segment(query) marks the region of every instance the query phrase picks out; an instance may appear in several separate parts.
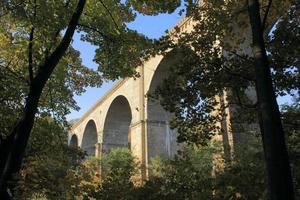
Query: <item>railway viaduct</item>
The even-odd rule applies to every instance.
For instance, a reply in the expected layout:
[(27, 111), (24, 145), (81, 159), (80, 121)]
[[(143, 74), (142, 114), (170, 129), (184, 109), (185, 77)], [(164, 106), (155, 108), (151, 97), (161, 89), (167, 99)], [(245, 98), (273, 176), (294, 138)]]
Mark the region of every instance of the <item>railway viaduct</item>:
[[(159, 155), (167, 157), (172, 157), (180, 147), (176, 141), (176, 131), (171, 129), (169, 124), (172, 114), (163, 109), (158, 100), (150, 99), (147, 94), (154, 92), (168, 74), (168, 67), (174, 64), (179, 57), (175, 52), (171, 51), (166, 56), (158, 55), (151, 58), (142, 65), (137, 68), (140, 78), (126, 78), (119, 81), (78, 120), (72, 125), (69, 137), (69, 144), (79, 146), (91, 156), (101, 157), (102, 154), (111, 149), (117, 147), (126, 147), (130, 149), (134, 157), (138, 158), (146, 167), (149, 165), (150, 158)], [(184, 31), (188, 31), (192, 27), (190, 19), (183, 19), (178, 25)]]
[[(159, 155), (167, 157), (172, 157), (181, 146), (176, 142), (176, 130), (171, 130), (169, 124), (172, 114), (164, 110), (157, 100), (150, 99), (147, 95), (155, 90), (167, 76), (169, 66), (174, 65), (181, 57), (171, 50), (166, 56), (157, 55), (144, 62), (142, 66), (137, 67), (140, 77), (135, 79), (133, 78), (126, 78), (119, 81), (78, 120), (72, 126), (69, 135), (69, 144), (79, 146), (91, 156), (101, 157), (102, 154), (115, 147), (125, 147), (130, 149), (134, 157), (140, 160), (147, 170), (151, 157)], [(231, 128), (231, 119), (232, 113), (229, 107), (225, 110), (226, 116), (219, 124), (223, 130), (223, 134), (216, 136), (232, 147), (233, 145), (233, 136)], [(192, 30), (193, 24), (192, 20), (185, 18), (176, 25), (183, 32)], [(250, 44), (251, 40), (248, 38), (241, 48), (243, 52), (251, 54)], [(227, 93), (225, 90), (223, 94), (217, 97), (220, 103), (227, 104)], [(244, 30), (237, 34), (244, 37), (249, 36), (249, 32)], [(256, 96), (253, 89), (248, 93), (252, 98)], [(286, 0), (283, 7), (287, 7), (289, 1)], [(270, 17), (270, 21), (275, 21), (274, 15)]]

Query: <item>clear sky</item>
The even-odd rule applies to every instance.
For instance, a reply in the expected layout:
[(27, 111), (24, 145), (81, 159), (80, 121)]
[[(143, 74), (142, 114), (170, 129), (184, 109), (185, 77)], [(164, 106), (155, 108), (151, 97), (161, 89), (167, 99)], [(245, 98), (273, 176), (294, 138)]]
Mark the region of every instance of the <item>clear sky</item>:
[[(138, 15), (135, 21), (129, 24), (128, 27), (146, 35), (151, 38), (158, 38), (164, 35), (165, 31), (173, 27), (181, 18), (178, 14), (178, 12), (174, 12), (173, 14), (161, 14), (157, 16), (148, 16)], [(101, 88), (87, 88), (86, 92), (80, 96), (75, 96), (75, 100), (80, 107), (80, 111), (72, 111), (67, 117), (68, 120), (76, 119), (82, 116), (91, 106), (97, 102), (97, 100), (103, 96), (107, 90), (109, 90), (113, 84), (113, 82), (107, 82), (102, 85)], [(74, 35), (73, 47), (81, 52), (81, 57), (84, 65), (96, 69), (97, 65), (93, 62), (93, 58), (95, 53), (95, 47), (94, 47), (88, 43), (80, 41), (80, 36), (77, 32), (75, 36)]]

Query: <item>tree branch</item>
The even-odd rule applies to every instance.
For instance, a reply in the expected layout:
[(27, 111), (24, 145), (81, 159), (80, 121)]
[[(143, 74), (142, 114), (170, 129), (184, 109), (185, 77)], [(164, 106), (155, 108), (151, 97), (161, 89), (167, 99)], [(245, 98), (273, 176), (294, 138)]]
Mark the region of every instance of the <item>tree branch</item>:
[(257, 104), (257, 102), (253, 104), (247, 104), (243, 103), (241, 98), (239, 90), (237, 88), (233, 88), (234, 92), (236, 95), (238, 101), (238, 105), (242, 107), (243, 108), (253, 109), (257, 109), (258, 102)]
[(80, 24), (79, 22), (78, 26), (80, 26), (84, 28), (89, 29), (95, 32), (96, 32), (104, 38), (104, 39), (113, 40), (112, 38), (111, 38), (107, 35), (96, 28), (83, 24)]
[[(54, 110), (55, 110), (54, 106), (55, 108), (54, 104), (55, 104), (53, 100), (52, 92), (51, 87), (52, 89), (51, 82), (49, 82), (48, 92), (49, 94), (50, 102), (50, 106), (52, 110), (50, 111), (52, 111), (52, 115), (53, 121), (55, 124), (59, 124), (57, 119), (56, 118), (56, 117)], [(64, 144), (61, 137), (58, 137), (61, 147), (63, 147), (63, 143)], [(52, 129), (53, 126), (49, 127)], [(57, 135), (56, 133), (55, 135)]]
[[(34, 33), (35, 29), (33, 24), (30, 32), (29, 40), (28, 53), (28, 66), (29, 76), (29, 80), (30, 84), (32, 82), (34, 78), (33, 67), (33, 45)], [(34, 0), (34, 6), (33, 21), (35, 20), (37, 11), (37, 7), (36, 0)]]
[(254, 60), (250, 58), (246, 57), (243, 56), (233, 51), (229, 50), (226, 49), (225, 51), (229, 52), (229, 53), (234, 55), (238, 57), (247, 62), (253, 62), (251, 64), (255, 63), (254, 62)]
[(108, 8), (107, 7), (102, 0), (99, 0), (102, 5), (110, 16), (117, 30), (121, 33), (121, 31), (112, 14)]
[(265, 30), (266, 26), (266, 23), (270, 9), (271, 8), (272, 0), (269, 0), (268, 3), (267, 7), (266, 8), (266, 9), (262, 23), (262, 30)]
[[(4, 148), (2, 144), (0, 148), (1, 155), (0, 170), (0, 190), (1, 194), (7, 190), (7, 181), (12, 175), (20, 170), (26, 147), (34, 123), (35, 115), (37, 112), (38, 104), (43, 90), (47, 81), (51, 75), (56, 66), (68, 48), (70, 44), (74, 34), (77, 25), (84, 8), (86, 0), (79, 0), (76, 9), (72, 15), (72, 16), (64, 36), (62, 40), (53, 53), (46, 59), (45, 63), (40, 65), (36, 76), (30, 85), (29, 93), (28, 94), (23, 112), (22, 118), (13, 129), (11, 133), (5, 142)], [(5, 153), (3, 150), (5, 149)]]
[(243, 75), (244, 74), (234, 72), (225, 65), (223, 65), (224, 68), (226, 72), (233, 76), (234, 76), (245, 79), (245, 80), (250, 81), (255, 81), (254, 78), (249, 77), (251, 76)]
[(75, 11), (73, 14), (66, 31), (61, 42), (60, 43), (51, 55), (45, 60), (45, 64), (39, 67), (39, 70), (37, 76), (35, 77), (35, 81), (38, 85), (40, 81), (45, 82), (46, 82), (48, 78), (51, 74), (55, 67), (58, 63), (59, 61), (65, 53), (70, 44), (72, 39), (80, 17), (83, 11), (83, 10), (86, 0), (79, 0)]
[(32, 27), (30, 33), (29, 41), (28, 52), (28, 63), (29, 79), (30, 83), (32, 82), (34, 78), (33, 71), (33, 43), (34, 31), (34, 27)]

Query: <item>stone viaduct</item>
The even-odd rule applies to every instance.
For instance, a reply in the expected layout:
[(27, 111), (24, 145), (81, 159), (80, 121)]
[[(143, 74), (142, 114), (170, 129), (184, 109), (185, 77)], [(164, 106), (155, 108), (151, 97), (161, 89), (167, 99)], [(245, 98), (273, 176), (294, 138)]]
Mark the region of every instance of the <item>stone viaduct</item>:
[(106, 151), (115, 147), (129, 147), (134, 155), (145, 163), (149, 163), (148, 159), (156, 155), (163, 155), (169, 157), (173, 155), (177, 150), (176, 137), (173, 132), (169, 127), (169, 122), (171, 114), (164, 110), (158, 101), (154, 101), (148, 98), (147, 94), (154, 91), (156, 87), (160, 84), (167, 73), (168, 66), (175, 61), (170, 56), (155, 56), (146, 62), (136, 70), (140, 73), (140, 77), (136, 79), (128, 78), (118, 81), (87, 113), (72, 126), (68, 143), (78, 145), (90, 155), (95, 156), (99, 156)]
[[(91, 156), (101, 157), (102, 154), (110, 149), (117, 147), (126, 147), (131, 149), (133, 156), (139, 159), (146, 168), (149, 164), (151, 157), (159, 155), (170, 157), (176, 153), (179, 147), (176, 141), (176, 131), (171, 130), (169, 124), (172, 115), (169, 112), (165, 111), (157, 100), (150, 99), (147, 95), (155, 90), (162, 82), (167, 75), (168, 67), (174, 64), (179, 57), (175, 53), (171, 51), (165, 57), (158, 55), (151, 58), (142, 65), (136, 68), (140, 75), (138, 79), (128, 78), (119, 81), (93, 106), (77, 121), (72, 125), (69, 137), (69, 144), (79, 146)], [(190, 19), (183, 19), (177, 26), (184, 31), (189, 31), (192, 27)]]
[[(124, 147), (129, 148), (134, 156), (147, 168), (152, 157), (159, 155), (170, 157), (175, 154), (180, 147), (176, 142), (176, 131), (170, 129), (169, 122), (172, 116), (171, 114), (164, 110), (158, 101), (149, 98), (147, 94), (152, 93), (162, 82), (167, 76), (169, 66), (174, 65), (181, 57), (171, 50), (165, 57), (161, 55), (154, 56), (137, 68), (140, 75), (138, 79), (128, 78), (119, 81), (93, 106), (77, 121), (73, 125), (69, 134), (69, 144), (79, 146), (91, 156), (101, 157), (102, 154), (111, 149), (117, 147)], [(239, 140), (237, 133), (232, 134), (231, 125), (231, 118), (234, 108), (228, 106), (225, 110), (226, 115), (219, 125), (222, 129), (222, 134), (217, 136), (217, 140), (222, 140), (225, 145), (233, 148), (233, 143)], [(237, 29), (236, 32), (240, 37), (247, 38), (241, 47), (242, 52), (252, 56), (250, 45), (249, 30), (241, 29)], [(192, 30), (193, 24), (192, 20), (186, 18), (177, 24), (181, 32), (187, 32)], [(222, 95), (216, 97), (221, 104), (227, 104), (227, 93), (225, 90)], [(257, 101), (253, 88), (247, 92), (250, 99)], [(269, 20), (274, 22), (278, 15), (272, 14)], [(288, 1), (282, 3), (282, 8), (288, 8)]]
[[(76, 145), (82, 148), (88, 155), (100, 157), (105, 152), (115, 147), (126, 147), (130, 149), (134, 157), (140, 160), (147, 170), (151, 157), (159, 155), (170, 157), (175, 154), (180, 147), (176, 142), (176, 131), (170, 129), (169, 122), (173, 115), (163, 109), (158, 100), (150, 99), (147, 94), (154, 92), (168, 74), (168, 68), (176, 63), (180, 57), (175, 51), (171, 51), (165, 56), (157, 55), (144, 62), (142, 66), (137, 67), (140, 77), (135, 79), (133, 78), (127, 78), (119, 81), (93, 106), (71, 127), (71, 131), (69, 135), (69, 144)], [(233, 149), (235, 143), (241, 139), (239, 133), (232, 134), (231, 118), (235, 109), (230, 106), (225, 109), (225, 117), (218, 124), (222, 129), (222, 133), (216, 136), (216, 140), (222, 140), (225, 145)], [(245, 40), (239, 47), (242, 53), (252, 55), (251, 45), (250, 30), (244, 28), (240, 29), (237, 22), (233, 22), (235, 34)], [(177, 24), (181, 32), (188, 32), (192, 30), (193, 26), (193, 22), (190, 18), (185, 18)], [(216, 97), (221, 104), (228, 105), (227, 91), (224, 90), (223, 94)], [(256, 101), (256, 95), (253, 88), (248, 88), (247, 95), (252, 101)], [(277, 20), (278, 13), (270, 15), (269, 24)], [(288, 1), (281, 3), (283, 8), (288, 8)], [(226, 55), (226, 50), (222, 52)]]

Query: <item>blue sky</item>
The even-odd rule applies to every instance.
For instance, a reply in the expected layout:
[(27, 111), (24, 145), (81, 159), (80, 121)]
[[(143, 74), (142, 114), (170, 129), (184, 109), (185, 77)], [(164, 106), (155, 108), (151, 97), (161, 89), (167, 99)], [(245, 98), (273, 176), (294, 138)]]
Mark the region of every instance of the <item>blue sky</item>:
[[(181, 18), (178, 14), (178, 12), (174, 12), (173, 14), (162, 14), (155, 16), (148, 16), (138, 15), (135, 21), (129, 24), (128, 27), (137, 31), (144, 34), (150, 38), (158, 38), (164, 35), (165, 31), (173, 27)], [(112, 81), (105, 83), (99, 88), (87, 88), (86, 92), (80, 96), (75, 96), (75, 100), (80, 107), (80, 111), (72, 111), (67, 117), (68, 121), (74, 119), (81, 117), (93, 104), (95, 104), (98, 99), (102, 97), (105, 93), (113, 85)], [(74, 37), (73, 47), (81, 52), (81, 57), (84, 65), (96, 69), (97, 65), (93, 62), (93, 58), (95, 53), (95, 47), (94, 47), (88, 43), (80, 41), (80, 36), (77, 32)]]

